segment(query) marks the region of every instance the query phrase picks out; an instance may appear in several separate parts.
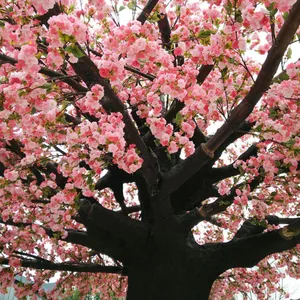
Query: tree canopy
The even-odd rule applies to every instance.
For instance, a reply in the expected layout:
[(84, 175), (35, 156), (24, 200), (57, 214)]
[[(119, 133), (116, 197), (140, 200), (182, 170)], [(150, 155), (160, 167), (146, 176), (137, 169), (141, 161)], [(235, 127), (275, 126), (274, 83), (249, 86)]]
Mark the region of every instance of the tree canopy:
[[(27, 278), (28, 284), (15, 285), (18, 297), (38, 294), (54, 300), (72, 295), (75, 287), (83, 294), (100, 292), (103, 300), (126, 296), (130, 300), (150, 299), (197, 300), (218, 299), (229, 299), (239, 292), (246, 293), (251, 291), (263, 300), (279, 288), (283, 273), (295, 278), (300, 277), (300, 200), (299, 196), (300, 118), (300, 58), (292, 53), (293, 46), (300, 40), (300, 0), (212, 0), (204, 1), (172, 0), (168, 1), (148, 0), (113, 1), (97, 0), (80, 1), (70, 0), (0, 0), (0, 272), (0, 293), (13, 284), (15, 274), (21, 274)], [(40, 285), (51, 278), (57, 281), (56, 289), (45, 295)]]

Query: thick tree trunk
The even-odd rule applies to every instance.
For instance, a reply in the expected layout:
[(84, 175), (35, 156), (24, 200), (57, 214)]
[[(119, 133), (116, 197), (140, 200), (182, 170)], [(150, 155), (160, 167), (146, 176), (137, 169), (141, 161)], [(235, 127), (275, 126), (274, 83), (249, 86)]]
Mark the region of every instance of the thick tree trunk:
[(212, 284), (219, 274), (218, 268), (211, 259), (212, 249), (197, 247), (197, 249), (187, 244), (187, 239), (183, 245), (182, 239), (176, 239), (175, 236), (172, 240), (164, 239), (159, 241), (155, 238), (150, 240), (144, 251), (145, 259), (141, 262), (133, 267), (128, 267), (128, 288), (127, 299), (130, 300), (194, 300), (207, 300)]
[(163, 221), (152, 230), (145, 242), (144, 248), (139, 251), (143, 259), (139, 261), (135, 261), (134, 265), (128, 266), (128, 285), (127, 300), (207, 300), (213, 283), (220, 273), (219, 267), (216, 263), (215, 247), (203, 247), (196, 244), (192, 237), (184, 232), (183, 228), (176, 218), (171, 218)]
[(214, 280), (213, 280), (208, 271), (205, 275), (205, 269), (197, 274), (193, 269), (197, 269), (197, 267), (191, 268), (188, 266), (179, 268), (176, 266), (170, 266), (162, 265), (152, 269), (152, 271), (146, 268), (142, 269), (129, 270), (128, 279), (128, 285), (127, 300), (204, 300), (208, 300), (211, 287)]

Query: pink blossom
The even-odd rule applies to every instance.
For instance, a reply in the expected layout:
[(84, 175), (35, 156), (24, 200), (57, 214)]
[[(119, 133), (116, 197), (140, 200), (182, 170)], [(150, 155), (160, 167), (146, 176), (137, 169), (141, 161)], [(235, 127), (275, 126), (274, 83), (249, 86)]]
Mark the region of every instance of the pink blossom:
[(171, 141), (169, 146), (168, 147), (168, 152), (171, 154), (176, 153), (178, 150), (179, 149), (176, 143), (177, 142)]
[(177, 56), (182, 56), (183, 55), (183, 51), (182, 48), (178, 47), (174, 49), (174, 54)]
[(182, 130), (185, 132), (186, 132), (188, 138), (189, 136), (189, 138), (193, 136), (194, 132), (194, 128), (188, 123), (187, 122), (183, 122), (182, 121), (181, 126)]
[(16, 181), (18, 179), (19, 175), (17, 171), (15, 170), (5, 170), (4, 173), (5, 178), (10, 181)]
[(195, 146), (193, 142), (192, 141), (188, 141), (184, 146), (185, 153), (186, 157), (187, 157), (191, 155), (195, 152)]
[(37, 52), (36, 46), (30, 45), (26, 45), (22, 46), (20, 51), (18, 55), (19, 62), (18, 65), (20, 66), (22, 65), (23, 66), (23, 70), (29, 70), (37, 72), (38, 71), (40, 67), (38, 65), (38, 60), (35, 56)]
[(14, 257), (10, 257), (9, 260), (9, 265), (13, 267), (20, 267), (21, 265), (21, 260), (18, 258)]

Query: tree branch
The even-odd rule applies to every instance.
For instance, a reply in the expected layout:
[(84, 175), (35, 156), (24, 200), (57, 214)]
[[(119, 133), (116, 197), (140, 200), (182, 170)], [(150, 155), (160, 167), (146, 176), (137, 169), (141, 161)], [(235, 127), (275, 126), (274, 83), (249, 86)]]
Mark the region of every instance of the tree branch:
[(237, 239), (231, 241), (220, 245), (220, 251), (222, 251), (221, 260), (222, 258), (222, 269), (226, 269), (238, 267), (252, 267), (265, 257), (271, 254), (291, 249), (300, 243), (300, 220), (298, 219), (291, 224), (280, 229), (271, 231), (266, 233), (259, 234), (245, 238)]
[[(204, 144), (197, 148), (194, 154), (189, 157), (173, 168), (169, 173), (166, 178), (170, 185), (169, 190), (172, 193), (179, 189), (183, 190), (188, 188), (190, 192), (193, 186), (198, 188), (197, 184), (204, 174), (206, 177), (208, 173), (213, 164), (218, 160), (222, 153), (227, 147), (229, 145), (249, 131), (252, 127), (254, 123), (244, 122), (237, 131), (232, 133), (221, 146), (214, 154), (210, 153), (206, 148)], [(167, 182), (163, 183), (167, 186), (168, 184)], [(177, 182), (173, 186), (172, 182)]]
[(128, 214), (127, 212), (127, 208), (124, 202), (123, 188), (123, 184), (126, 183), (135, 181), (134, 180), (134, 175), (129, 174), (115, 166), (111, 166), (106, 174), (98, 180), (95, 186), (95, 189), (100, 191), (104, 189), (105, 188), (110, 188), (113, 192), (116, 200), (119, 204), (124, 214)]
[(54, 8), (49, 9), (44, 15), (41, 15), (35, 18), (38, 20), (43, 24), (48, 27), (49, 27), (48, 20), (53, 16), (58, 15), (62, 12), (60, 7), (58, 3), (55, 3), (53, 7)]
[[(175, 119), (177, 114), (180, 110), (184, 108), (184, 103), (177, 100), (174, 100), (170, 108), (164, 117), (168, 123), (170, 123)], [(208, 76), (211, 71), (212, 71), (213, 67), (213, 65), (202, 65), (197, 76), (197, 82), (200, 86), (203, 83)]]
[(6, 169), (6, 168), (2, 162), (0, 162), (0, 176), (4, 176), (4, 172)]
[[(235, 161), (234, 163), (218, 168), (213, 168), (209, 171), (207, 176), (211, 179), (209, 180), (211, 183), (215, 183), (227, 178), (241, 174), (239, 169), (234, 167)], [(239, 160), (245, 161), (251, 157), (256, 156), (257, 156), (257, 148), (256, 143), (251, 146), (242, 154), (238, 157), (236, 161)]]
[[(57, 239), (68, 243), (80, 245), (94, 250), (109, 256), (118, 260), (127, 261), (132, 259), (132, 255), (125, 246), (124, 241), (115, 237), (110, 233), (106, 231), (99, 228), (91, 230), (89, 233), (82, 231), (70, 229), (65, 229), (68, 234), (64, 238), (57, 232), (52, 231), (51, 229), (44, 226), (38, 225), (42, 227), (45, 231), (47, 235), (51, 238)], [(4, 222), (0, 217), (0, 222), (1, 224), (13, 226), (21, 228), (34, 225), (30, 223), (15, 222), (10, 219)]]
[(127, 207), (126, 208), (124, 212), (125, 213), (128, 215), (129, 214), (141, 211), (141, 206), (139, 205), (136, 205)]
[(226, 195), (219, 198), (213, 202), (209, 204), (206, 204), (199, 208), (200, 214), (204, 217), (206, 218), (222, 212), (232, 204), (236, 195), (236, 190), (240, 188), (241, 188), (247, 184), (249, 184), (250, 188), (251, 192), (252, 191), (263, 181), (264, 177), (260, 175), (256, 177), (249, 183), (247, 181), (239, 184), (230, 189), (230, 195)]
[(107, 113), (116, 112), (120, 112), (123, 117), (123, 121), (125, 124), (125, 137), (126, 141), (130, 144), (135, 144), (141, 155), (144, 161), (141, 170), (149, 186), (153, 185), (156, 181), (157, 175), (157, 171), (155, 167), (156, 160), (149, 151), (134, 124), (124, 105), (115, 93), (112, 88), (109, 82), (105, 79), (100, 76), (97, 66), (94, 63), (88, 56), (84, 55), (83, 57), (80, 57), (77, 63), (71, 63), (72, 66), (76, 74), (85, 82), (87, 86), (91, 87), (95, 84), (101, 84), (104, 88), (104, 92), (105, 96), (100, 101), (104, 109)]
[(151, 81), (153, 81), (156, 77), (154, 75), (146, 73), (141, 72), (141, 71), (136, 68), (126, 65), (124, 67), (126, 70), (141, 76)]
[[(200, 144), (205, 142), (206, 138), (199, 129), (195, 131), (194, 138), (197, 146), (199, 145), (194, 154), (192, 155), (176, 166), (170, 171), (164, 181), (161, 189), (165, 193), (167, 189), (170, 194), (183, 184), (192, 176), (202, 167), (209, 162), (213, 158), (213, 154), (208, 151), (207, 150), (206, 146)], [(171, 122), (176, 116), (179, 111), (184, 107), (184, 103), (177, 101), (179, 100), (174, 100), (168, 112), (166, 113), (165, 118), (167, 122)], [(197, 77), (198, 84), (202, 84), (209, 74), (213, 68), (213, 65), (203, 65), (200, 69), (199, 73)]]
[[(123, 201), (123, 184), (130, 182), (135, 182), (137, 186), (138, 190), (138, 198), (141, 205), (138, 210), (142, 210), (142, 220), (150, 221), (151, 219), (150, 215), (151, 215), (150, 197), (149, 190), (146, 184), (144, 179), (139, 176), (128, 174), (122, 170), (115, 166), (108, 167), (108, 172), (102, 177), (98, 180), (94, 189), (101, 190), (108, 187), (111, 188), (115, 195), (116, 201), (119, 203)], [(123, 208), (121, 204), (122, 212), (127, 215), (133, 212), (130, 208), (123, 206)]]
[(195, 151), (193, 155), (190, 156), (180, 163), (171, 169), (165, 178), (160, 189), (160, 195), (169, 195), (176, 191), (182, 185), (200, 169), (203, 167), (213, 159), (213, 154), (206, 149), (205, 144), (201, 144)]
[[(47, 270), (65, 271), (76, 272), (102, 273), (122, 274), (123, 268), (115, 266), (107, 266), (89, 263), (68, 262), (64, 263), (55, 263), (48, 261), (43, 260), (45, 259), (27, 259), (18, 257), (21, 262), (21, 267), (27, 268)], [(9, 265), (9, 259), (5, 258), (0, 258), (0, 265)]]
[(24, 227), (33, 225), (33, 223), (28, 223), (30, 222), (26, 223), (18, 222), (14, 222), (10, 219), (6, 220), (8, 221), (3, 221), (1, 217), (0, 219), (0, 222), (1, 224), (13, 226), (18, 227)]
[[(227, 208), (232, 204), (236, 195), (236, 190), (244, 186), (247, 182), (242, 183), (235, 186), (230, 190), (230, 194), (220, 197), (212, 203), (206, 204), (200, 207), (201, 208), (196, 208), (189, 212), (185, 215), (181, 217), (185, 225), (186, 226), (190, 226), (186, 229), (190, 229), (202, 221), (207, 220), (209, 221), (213, 215), (223, 212)], [(251, 191), (255, 189), (263, 180), (263, 176), (258, 176), (249, 184)]]
[(161, 35), (162, 43), (163, 46), (166, 50), (170, 50), (171, 49), (171, 45), (170, 40), (171, 30), (167, 14), (161, 14), (158, 23), (159, 30)]
[(180, 220), (187, 233), (195, 226), (201, 221), (204, 221), (205, 219), (200, 213), (198, 208), (195, 208), (189, 212), (180, 216), (179, 217)]
[[(182, 213), (185, 211), (190, 210), (200, 205), (202, 201), (210, 197), (218, 197), (219, 195), (216, 190), (213, 184), (225, 178), (233, 176), (240, 174), (239, 168), (234, 168), (234, 163), (220, 168), (211, 168), (213, 162), (215, 159), (202, 169), (201, 169), (188, 180), (174, 192), (171, 196), (171, 202), (175, 213)], [(252, 156), (255, 156), (257, 151), (255, 144), (254, 144), (244, 153), (237, 160), (245, 160)], [(236, 137), (234, 134), (234, 138)]]
[(214, 66), (215, 65), (202, 65), (200, 68), (199, 72), (196, 78), (198, 84), (201, 85), (205, 80), (208, 76), (212, 70)]
[(87, 227), (88, 232), (91, 227), (95, 229), (95, 226), (99, 227), (126, 241), (137, 242), (138, 240), (140, 241), (147, 237), (149, 232), (150, 228), (145, 222), (141, 222), (107, 209), (99, 204), (92, 204), (90, 200), (86, 199), (82, 199), (80, 207), (78, 212), (80, 217), (80, 221)]
[(171, 203), (175, 214), (181, 214), (200, 206), (202, 202), (208, 198), (213, 197), (219, 197), (219, 194), (216, 188), (207, 180), (206, 175), (210, 171), (200, 173), (198, 178), (194, 177), (195, 180), (186, 182), (183, 186), (171, 195)]
[[(229, 145), (233, 143), (238, 139), (242, 137), (246, 134), (249, 133), (252, 128), (255, 124), (256, 123), (251, 123), (247, 121), (244, 121), (238, 128), (238, 129), (233, 132), (220, 146), (214, 153), (214, 156), (211, 162), (210, 161), (210, 166), (214, 166), (213, 165), (221, 156), (224, 151)], [(210, 139), (212, 138), (211, 136)]]
[[(37, 184), (41, 184), (45, 179), (43, 175), (40, 173), (42, 172), (47, 175), (51, 174), (52, 173), (56, 175), (55, 181), (58, 186), (63, 189), (64, 188), (66, 183), (67, 183), (67, 178), (65, 177), (57, 171), (57, 168), (58, 164), (54, 162), (48, 162), (45, 167), (41, 165), (35, 164), (29, 168), (32, 173), (33, 173), (37, 180)], [(16, 154), (21, 158), (25, 158), (25, 154), (22, 151), (23, 145), (18, 141), (14, 140), (10, 140), (6, 147), (8, 149), (12, 152)]]
[(285, 22), (280, 30), (275, 42), (269, 51), (266, 59), (262, 67), (254, 84), (247, 95), (238, 106), (234, 109), (229, 117), (226, 121), (211, 139), (206, 144), (208, 151), (214, 153), (222, 144), (240, 125), (250, 114), (255, 106), (262, 96), (264, 92), (268, 89), (277, 70), (281, 60), (290, 42), (293, 38), (300, 24), (300, 0), (298, 0), (293, 6)]
[(271, 225), (288, 224), (292, 224), (295, 222), (300, 220), (300, 218), (281, 218), (277, 216), (273, 215), (268, 215), (270, 216), (266, 216), (265, 220), (258, 220), (254, 218), (249, 219), (244, 222), (235, 235), (233, 239), (236, 239), (248, 237), (252, 235), (258, 234), (263, 232), (267, 227), (267, 223)]
[[(76, 91), (79, 92), (87, 92), (88, 90), (73, 79), (67, 77), (63, 74), (47, 68), (43, 67), (42, 66), (38, 72), (51, 78), (61, 79), (59, 78), (61, 77), (62, 79), (60, 80), (66, 83)], [(13, 58), (10, 57), (3, 54), (0, 54), (0, 61), (14, 65), (18, 62), (18, 61)]]
[(149, 0), (144, 8), (138, 17), (137, 20), (141, 22), (141, 24), (144, 24), (154, 8), (158, 2), (158, 0)]
[(112, 167), (109, 167), (107, 173), (102, 177), (98, 180), (95, 186), (95, 189), (100, 191), (107, 187), (111, 188), (115, 185), (123, 185), (124, 183), (133, 182), (134, 180), (134, 175), (129, 174), (113, 165)]
[(186, 159), (171, 169), (171, 170), (167, 175), (163, 183), (163, 187), (171, 193), (175, 192), (177, 190), (182, 187), (186, 182), (190, 189), (190, 185), (189, 182), (198, 182), (201, 177), (206, 171), (204, 170), (211, 168), (214, 163), (218, 160), (222, 153), (227, 147), (229, 145), (249, 131), (252, 127), (254, 123), (244, 122), (239, 126), (238, 130), (234, 131), (222, 144), (217, 151), (213, 154), (206, 148), (206, 144), (202, 144), (195, 150), (194, 154), (190, 156)]
[(267, 223), (263, 224), (262, 222), (263, 221), (259, 222), (255, 218), (251, 218), (251, 219), (245, 221), (236, 233), (233, 239), (231, 240), (243, 238), (258, 234), (262, 233), (266, 228)]

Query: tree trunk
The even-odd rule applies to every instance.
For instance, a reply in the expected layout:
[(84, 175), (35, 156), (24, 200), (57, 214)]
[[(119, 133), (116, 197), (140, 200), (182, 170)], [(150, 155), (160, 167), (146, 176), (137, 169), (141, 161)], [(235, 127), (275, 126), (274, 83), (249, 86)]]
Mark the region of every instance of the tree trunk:
[(204, 254), (202, 263), (199, 259), (199, 255), (196, 256), (194, 252), (187, 248), (183, 251), (178, 252), (178, 248), (174, 248), (170, 251), (150, 254), (149, 259), (139, 266), (132, 268), (128, 267), (128, 285), (127, 300), (188, 300), (207, 300), (213, 283), (217, 276), (216, 272), (212, 272), (212, 264), (207, 261)]
[(134, 265), (128, 266), (128, 283), (127, 300), (207, 300), (213, 283), (220, 273), (219, 267), (214, 262), (215, 255), (214, 251), (215, 247), (202, 247), (196, 244), (191, 244), (194, 240), (184, 232), (180, 223), (174, 218), (168, 219), (156, 226), (148, 237), (144, 245), (143, 249), (139, 249), (139, 254), (143, 255), (143, 259), (135, 262)]

